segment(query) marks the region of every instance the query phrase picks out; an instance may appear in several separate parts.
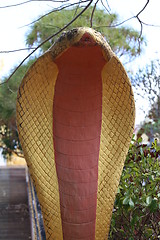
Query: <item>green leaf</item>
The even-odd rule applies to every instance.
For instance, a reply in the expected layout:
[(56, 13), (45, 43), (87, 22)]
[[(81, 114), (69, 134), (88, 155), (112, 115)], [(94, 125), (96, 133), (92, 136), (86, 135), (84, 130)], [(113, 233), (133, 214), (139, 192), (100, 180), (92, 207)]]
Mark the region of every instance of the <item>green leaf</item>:
[(127, 179), (132, 175), (128, 174), (125, 174), (123, 178), (123, 180)]
[(126, 197), (125, 197), (123, 201), (123, 205), (127, 205), (129, 202), (130, 198), (128, 196)]
[(153, 199), (150, 205), (150, 211), (153, 212), (157, 211), (158, 207), (157, 200), (155, 199)]
[(139, 216), (135, 215), (132, 216), (131, 225), (134, 226), (136, 222), (139, 222)]
[(120, 188), (118, 186), (117, 194), (121, 193), (120, 192)]
[(139, 137), (137, 141), (139, 142), (137, 143), (140, 143), (142, 142), (142, 137), (141, 137), (140, 138)]
[(146, 199), (147, 206), (148, 205), (150, 205), (152, 201), (152, 196), (148, 196)]
[(147, 230), (148, 235), (151, 236), (153, 233), (153, 229), (149, 228)]
[(134, 207), (134, 203), (131, 197), (129, 200), (129, 203), (130, 207), (134, 208), (132, 207)]

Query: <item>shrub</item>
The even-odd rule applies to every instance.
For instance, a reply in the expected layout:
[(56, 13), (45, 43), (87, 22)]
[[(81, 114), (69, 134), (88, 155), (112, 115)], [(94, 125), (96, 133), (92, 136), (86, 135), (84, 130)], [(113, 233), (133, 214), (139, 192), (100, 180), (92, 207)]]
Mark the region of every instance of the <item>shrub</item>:
[(156, 139), (150, 148), (146, 145), (142, 144), (142, 139), (138, 139), (137, 141), (133, 140), (133, 141), (130, 145), (129, 151), (126, 160), (116, 198), (112, 217), (109, 238), (111, 240), (117, 239), (124, 240), (139, 240), (160, 239), (160, 148), (157, 144)]

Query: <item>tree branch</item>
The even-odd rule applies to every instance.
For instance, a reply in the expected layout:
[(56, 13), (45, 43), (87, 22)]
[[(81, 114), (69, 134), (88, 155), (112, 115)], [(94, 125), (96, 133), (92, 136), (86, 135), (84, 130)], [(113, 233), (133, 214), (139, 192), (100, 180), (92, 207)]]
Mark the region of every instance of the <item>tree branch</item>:
[(90, 0), (89, 2), (81, 12), (74, 17), (71, 21), (58, 31), (54, 34), (50, 36), (40, 44), (29, 54), (28, 54), (16, 68), (5, 82), (0, 83), (0, 85), (2, 85), (8, 82), (15, 73), (30, 56), (35, 52), (44, 44), (54, 37), (56, 36), (63, 31), (68, 27), (74, 22), (76, 21), (76, 19), (86, 11), (92, 3), (93, 1), (94, 0)]
[[(98, 27), (112, 27), (113, 28), (118, 27), (131, 20), (135, 18), (137, 18), (139, 22), (143, 24), (144, 23), (140, 20), (139, 16), (145, 9), (149, 3), (150, 0), (147, 0), (147, 2), (143, 8), (143, 9), (140, 10), (136, 15), (124, 20), (121, 22), (114, 25), (108, 26), (107, 25), (101, 26)], [(96, 28), (98, 28), (97, 26)]]
[(152, 27), (160, 28), (160, 25), (150, 24), (146, 23), (142, 21), (141, 21), (143, 25), (147, 26)]
[(75, 10), (74, 17), (75, 17), (77, 13), (80, 6), (81, 0), (79, 0), (78, 5), (77, 5)]
[(94, 5), (91, 15), (90, 22), (90, 26), (92, 29), (93, 23), (93, 18), (96, 7), (97, 4), (99, 0), (97, 0), (95, 4)]
[(42, 1), (46, 2), (46, 1), (50, 2), (61, 3), (68, 2), (71, 0), (30, 0), (20, 3), (8, 5), (2, 6), (0, 6), (0, 10), (1, 9), (7, 8), (20, 6), (28, 3), (34, 2), (38, 1), (37, 2), (39, 1), (44, 2)]
[(0, 9), (8, 8), (12, 7), (16, 7), (21, 5), (25, 5), (24, 4), (32, 2), (32, 0), (30, 0), (20, 3), (14, 4), (12, 5), (0, 6)]
[(138, 13), (136, 16), (136, 17), (140, 17), (139, 16), (145, 9), (149, 3), (150, 0), (147, 0), (146, 4), (144, 6)]
[(147, 0), (146, 4), (144, 6), (138, 13), (135, 17), (135, 19), (136, 17), (140, 24), (141, 29), (140, 27), (140, 32), (138, 40), (139, 46), (139, 51), (140, 49), (140, 39), (142, 36), (143, 27), (143, 23), (139, 17), (139, 16), (145, 9), (149, 3), (150, 0)]
[[(104, 8), (108, 12), (108, 14), (110, 14), (111, 9), (107, 0), (106, 0), (107, 8), (104, 3), (103, 0), (101, 0), (101, 3)], [(107, 7), (108, 7), (108, 8)]]
[(51, 11), (50, 11), (47, 13), (43, 15), (37, 19), (28, 24), (27, 24), (23, 26), (19, 28), (21, 28), (32, 25), (33, 24), (37, 22), (47, 16), (55, 12), (58, 12), (63, 10), (74, 6), (77, 5), (79, 6), (80, 3), (85, 3), (89, 1), (90, 0), (85, 0), (81, 1), (81, 0), (79, 2), (71, 3), (73, 4), (69, 3), (68, 5), (61, 5), (60, 7), (56, 8), (55, 8)]
[(36, 49), (32, 47), (29, 48), (25, 48), (19, 49), (10, 50), (0, 51), (0, 54), (11, 53), (17, 52), (20, 51), (26, 51)]
[[(33, 51), (27, 55), (13, 72), (7, 80), (7, 83), (10, 79), (23, 63), (34, 53), (44, 44), (63, 31), (75, 21), (76, 21), (77, 18), (84, 13), (93, 2), (93, 0), (80, 0), (73, 3), (70, 2), (70, 0), (29, 0), (18, 4), (0, 7), (1, 8), (16, 6), (24, 4), (35, 1), (49, 1), (54, 2), (69, 3), (67, 4), (62, 4), (60, 7), (56, 8), (55, 8), (51, 11), (45, 14), (36, 20), (29, 24), (25, 25), (26, 26), (30, 25), (40, 20), (45, 17), (54, 12), (60, 11), (76, 5), (78, 10), (79, 5), (83, 3), (88, 3), (81, 12), (77, 14), (77, 11), (75, 11), (75, 15), (72, 20), (68, 23), (62, 28), (60, 29), (54, 34), (50, 36), (37, 46), (38, 47), (32, 48), (26, 48), (13, 50), (5, 51), (0, 51), (0, 53), (7, 53), (21, 51), (27, 50), (31, 50), (32, 49)], [(101, 27), (110, 27), (114, 28), (119, 26), (135, 18), (137, 19), (140, 24), (140, 32), (138, 40), (139, 47), (138, 49), (140, 50), (141, 39), (143, 30), (143, 24), (147, 25), (140, 19), (140, 14), (145, 10), (148, 5), (150, 0), (147, 0), (146, 4), (144, 6), (136, 15), (129, 18), (119, 23), (113, 25), (107, 26), (99, 26), (95, 27), (96, 29)], [(97, 0), (93, 8), (90, 19), (91, 27), (93, 26), (93, 19), (96, 6), (99, 1), (101, 1), (101, 4), (104, 6), (103, 0)], [(107, 0), (107, 5), (109, 9), (111, 9), (110, 8)], [(106, 10), (108, 11), (109, 10), (105, 7)], [(4, 82), (0, 84), (0, 85), (4, 83), (6, 82)]]

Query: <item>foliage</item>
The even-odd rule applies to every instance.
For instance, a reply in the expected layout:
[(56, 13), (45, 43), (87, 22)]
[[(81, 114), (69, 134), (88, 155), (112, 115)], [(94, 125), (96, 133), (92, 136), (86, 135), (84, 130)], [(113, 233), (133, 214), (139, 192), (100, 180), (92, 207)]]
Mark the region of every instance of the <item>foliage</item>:
[(114, 207), (111, 224), (110, 235), (109, 239), (111, 240), (115, 239), (128, 240), (144, 240), (148, 239), (155, 240), (160, 238), (160, 171), (160, 147), (157, 146), (157, 140), (153, 143), (151, 148), (148, 148), (147, 145), (142, 144), (142, 139), (141, 138), (130, 144), (129, 152), (127, 156), (120, 183)]
[(9, 82), (6, 84), (1, 85), (0, 90), (0, 145), (3, 149), (2, 155), (3, 153), (4, 157), (7, 154), (11, 155), (14, 150), (15, 153), (17, 148), (21, 149), (20, 148), (20, 146), (16, 125), (16, 103), (17, 91), (22, 78), (29, 67), (32, 63), (33, 63), (34, 59), (31, 59), (28, 63), (24, 65), (20, 68), (18, 70)]
[[(139, 33), (131, 28), (125, 27), (110, 27), (116, 25), (118, 21), (118, 15), (114, 14), (108, 14), (103, 10), (97, 9), (94, 11), (93, 20), (91, 18), (93, 11), (93, 7), (88, 8), (76, 21), (67, 28), (67, 30), (71, 29), (75, 27), (90, 27), (92, 20), (92, 27), (102, 33), (111, 47), (114, 52), (119, 56), (125, 55), (129, 60), (133, 57), (135, 57), (141, 53), (138, 42), (142, 44), (144, 40), (141, 36), (139, 39)], [(30, 46), (37, 45), (39, 44), (54, 33), (55, 33), (73, 19), (74, 15), (82, 10), (82, 8), (76, 9), (78, 8), (73, 8), (73, 9), (54, 12), (50, 14), (44, 18), (42, 18), (31, 27), (31, 30), (27, 37), (26, 43)], [(52, 45), (55, 39), (53, 39), (42, 46), (42, 50), (45, 51)]]

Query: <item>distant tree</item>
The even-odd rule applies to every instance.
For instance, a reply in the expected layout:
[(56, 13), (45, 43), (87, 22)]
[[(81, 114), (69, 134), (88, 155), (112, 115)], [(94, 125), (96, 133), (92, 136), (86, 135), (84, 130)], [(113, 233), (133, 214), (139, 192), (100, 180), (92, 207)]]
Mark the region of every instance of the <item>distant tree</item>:
[(32, 59), (27, 63), (19, 68), (15, 74), (9, 82), (0, 86), (0, 146), (3, 150), (3, 152), (2, 152), (4, 156), (7, 154), (11, 155), (13, 151), (18, 154), (19, 150), (21, 149), (18, 136), (16, 124), (16, 103), (17, 91), (20, 83), (25, 73), (34, 60)]
[(151, 144), (154, 140), (154, 138), (157, 138), (159, 143), (160, 139), (160, 61), (158, 60), (157, 60), (146, 66), (146, 69), (140, 70), (138, 72), (132, 79), (133, 85), (135, 86), (136, 92), (141, 98), (145, 98), (146, 102), (148, 105), (148, 111), (145, 112), (146, 118), (138, 134), (140, 137), (145, 132), (148, 137)]
[[(139, 32), (131, 28), (122, 26), (114, 28), (111, 26), (116, 26), (119, 20), (117, 14), (108, 14), (103, 10), (97, 8), (94, 12), (94, 17), (92, 21), (92, 27), (97, 30), (101, 32), (108, 42), (112, 49), (119, 57), (123, 55), (125, 59), (131, 60), (141, 53), (142, 49), (143, 48), (139, 48), (139, 41), (143, 46), (144, 38), (139, 36)], [(26, 42), (29, 47), (37, 46), (51, 35), (55, 33), (64, 26), (66, 22), (70, 22), (75, 14), (76, 9), (74, 8), (70, 10), (63, 10), (56, 12), (50, 14), (44, 18), (42, 18), (32, 26), (30, 32), (27, 37)], [(93, 7), (90, 7), (74, 22), (69, 26), (65, 29), (67, 30), (71, 29), (75, 27), (90, 27), (91, 23), (91, 19), (90, 18), (93, 11)], [(46, 51), (53, 43), (56, 40), (53, 38), (40, 47), (42, 51)], [(77, 13), (81, 11), (83, 8), (78, 8)]]

